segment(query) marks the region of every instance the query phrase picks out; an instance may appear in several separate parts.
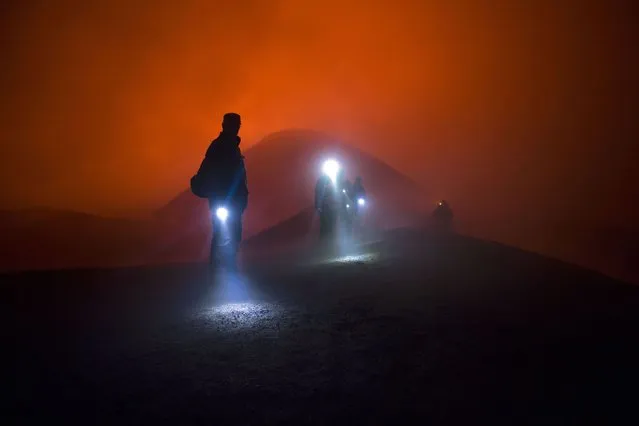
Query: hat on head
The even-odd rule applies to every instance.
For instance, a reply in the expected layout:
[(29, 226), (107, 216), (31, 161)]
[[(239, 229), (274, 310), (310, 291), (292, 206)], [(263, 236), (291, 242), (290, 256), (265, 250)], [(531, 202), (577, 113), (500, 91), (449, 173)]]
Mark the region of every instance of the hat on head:
[(241, 122), (241, 118), (239, 114), (233, 112), (229, 112), (229, 113), (224, 114), (223, 121), (226, 122)]

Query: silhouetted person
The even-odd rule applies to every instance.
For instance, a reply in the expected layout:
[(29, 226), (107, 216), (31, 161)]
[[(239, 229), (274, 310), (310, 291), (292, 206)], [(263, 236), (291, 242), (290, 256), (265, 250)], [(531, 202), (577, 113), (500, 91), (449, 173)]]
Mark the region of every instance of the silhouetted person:
[(357, 176), (352, 186), (351, 194), (351, 198), (355, 205), (355, 213), (356, 215), (366, 202), (366, 192), (363, 185), (361, 176)]
[(336, 189), (331, 180), (327, 175), (323, 175), (318, 178), (315, 188), (315, 206), (320, 218), (320, 239), (325, 239), (333, 235), (335, 231), (338, 214), (336, 207)]
[(241, 125), (240, 115), (235, 113), (226, 113), (223, 119), (221, 133), (210, 145), (198, 172), (192, 179), (191, 188), (196, 195), (208, 199), (212, 222), (213, 233), (210, 258), (211, 264), (218, 267), (223, 265), (232, 270), (237, 269), (237, 254), (242, 237), (242, 216), (248, 204), (248, 192), (246, 172), (243, 156), (239, 147), (241, 139), (238, 135)]
[(446, 200), (441, 200), (435, 209), (432, 214), (433, 224), (434, 230), (443, 231), (452, 231), (452, 222), (454, 215), (451, 208)]

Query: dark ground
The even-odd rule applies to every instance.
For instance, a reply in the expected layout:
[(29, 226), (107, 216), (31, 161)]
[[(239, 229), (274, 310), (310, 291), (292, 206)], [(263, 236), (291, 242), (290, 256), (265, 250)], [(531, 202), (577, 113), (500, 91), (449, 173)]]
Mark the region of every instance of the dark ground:
[[(411, 231), (396, 231), (382, 241), (359, 249), (368, 255), (327, 259), (300, 253), (270, 264), (248, 265), (243, 282), (230, 281), (214, 288), (201, 264), (159, 268), (14, 274), (2, 278), (4, 354), (9, 354), (9, 374), (5, 376), (2, 416), (10, 418), (1, 424), (144, 424), (148, 425), (227, 424), (484, 424), (488, 425), (639, 424), (639, 412), (636, 408), (638, 365), (639, 288), (545, 258), (497, 245), (463, 238), (438, 239)], [(242, 299), (242, 288), (253, 295)]]

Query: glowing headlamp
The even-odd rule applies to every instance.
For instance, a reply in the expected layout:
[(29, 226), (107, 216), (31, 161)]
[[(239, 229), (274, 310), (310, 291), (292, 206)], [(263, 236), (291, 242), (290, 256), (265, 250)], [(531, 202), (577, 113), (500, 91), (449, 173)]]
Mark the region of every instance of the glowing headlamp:
[(217, 218), (221, 221), (224, 222), (226, 221), (229, 215), (229, 212), (227, 208), (223, 207), (218, 207), (220, 208), (217, 208), (215, 213)]
[(337, 175), (340, 169), (341, 168), (339, 163), (336, 160), (330, 159), (324, 162), (322, 166), (322, 172), (328, 176), (335, 183), (337, 179)]

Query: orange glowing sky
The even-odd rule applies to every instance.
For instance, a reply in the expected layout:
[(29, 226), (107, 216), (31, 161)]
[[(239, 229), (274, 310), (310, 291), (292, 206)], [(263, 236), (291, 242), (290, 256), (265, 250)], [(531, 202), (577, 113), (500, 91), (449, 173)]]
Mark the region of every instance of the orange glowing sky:
[(230, 1), (3, 1), (0, 33), (3, 63), (0, 82), (4, 100), (0, 117), (2, 208), (43, 205), (99, 212), (158, 206), (186, 187), (210, 139), (217, 134), (221, 114), (232, 109), (243, 114), (243, 145), (245, 149), (268, 133), (287, 127), (309, 127), (325, 130), (385, 159), (437, 193), (468, 203), (475, 199), (516, 198), (520, 210), (545, 201), (560, 202), (567, 209), (587, 209), (593, 199), (616, 203), (638, 197), (631, 147), (637, 144), (637, 48), (636, 11), (632, 1), (447, 1), (234, 0)]

